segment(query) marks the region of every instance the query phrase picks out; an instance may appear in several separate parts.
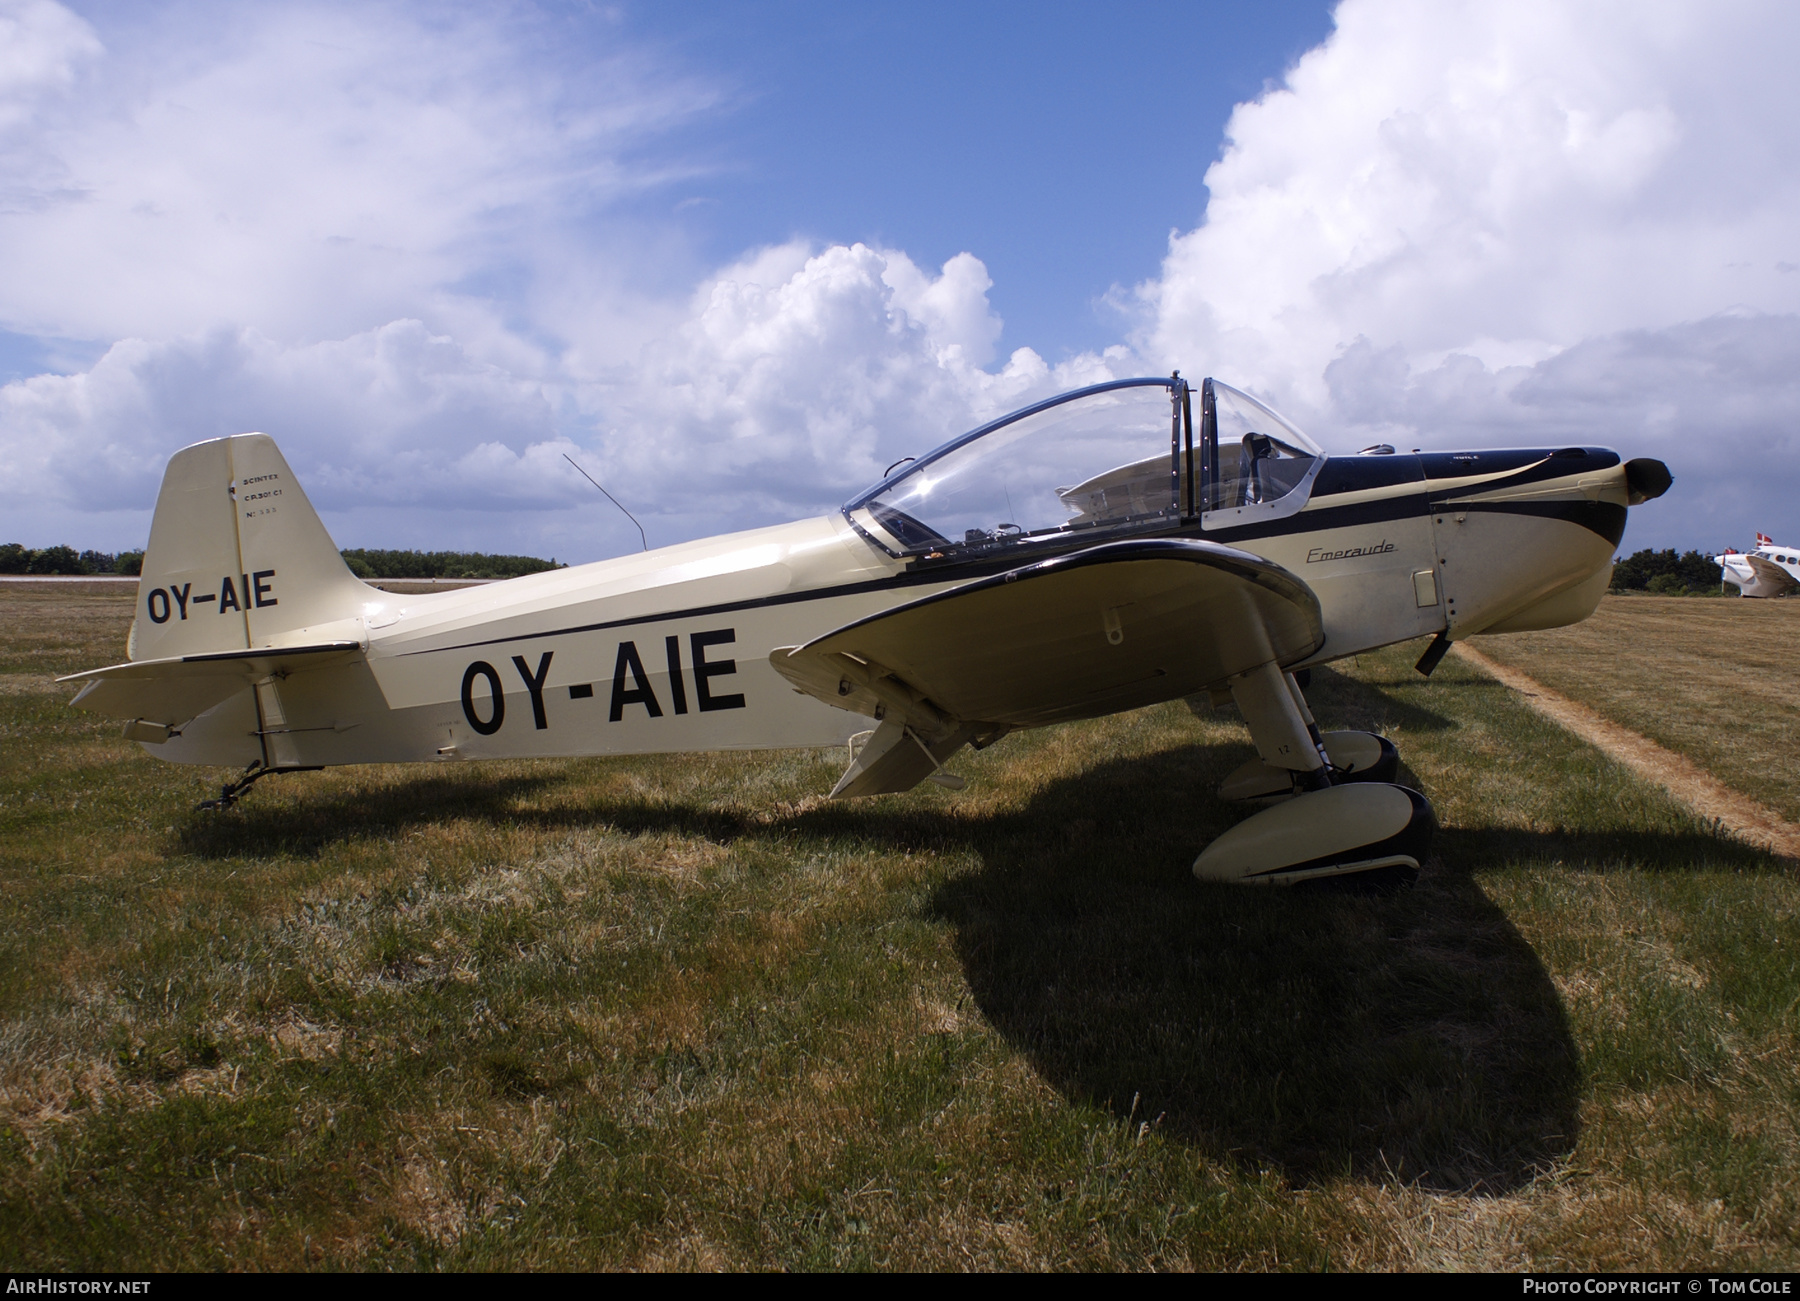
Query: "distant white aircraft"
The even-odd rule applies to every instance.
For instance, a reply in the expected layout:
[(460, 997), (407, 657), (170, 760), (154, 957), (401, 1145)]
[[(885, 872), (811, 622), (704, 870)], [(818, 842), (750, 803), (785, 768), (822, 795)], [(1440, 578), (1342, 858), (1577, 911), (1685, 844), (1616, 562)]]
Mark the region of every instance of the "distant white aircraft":
[(943, 767), (962, 746), (986, 747), (1010, 732), (1181, 699), (1237, 702), (1259, 755), (1227, 778), (1222, 796), (1276, 802), (1215, 839), (1193, 865), (1200, 878), (1277, 884), (1355, 873), (1407, 876), (1425, 854), (1436, 820), (1422, 794), (1393, 783), (1399, 758), (1387, 739), (1356, 731), (1320, 734), (1294, 671), (1433, 633), (1419, 670), (1429, 673), (1454, 639), (1558, 626), (1586, 618), (1604, 593), (1629, 506), (1663, 494), (1672, 480), (1664, 464), (1588, 447), (1332, 458), (1258, 400), (1209, 378), (1202, 386), (1197, 440), (1190, 386), (1178, 376), (1107, 382), (1041, 402), (968, 433), (909, 463), (831, 515), (447, 593), (391, 595), (352, 576), (271, 438), (255, 433), (195, 444), (170, 460), (154, 516), (125, 663), (76, 675), (78, 707), (125, 719), (125, 734), (167, 760), (246, 768), (212, 805), (226, 806), (260, 776), (327, 765), (851, 745), (834, 798), (904, 791), (927, 779), (960, 786)]
[(1746, 554), (1729, 549), (1712, 559), (1721, 566), (1723, 582), (1738, 586), (1743, 597), (1774, 597), (1800, 590), (1800, 547), (1780, 546), (1759, 530), (1756, 549)]

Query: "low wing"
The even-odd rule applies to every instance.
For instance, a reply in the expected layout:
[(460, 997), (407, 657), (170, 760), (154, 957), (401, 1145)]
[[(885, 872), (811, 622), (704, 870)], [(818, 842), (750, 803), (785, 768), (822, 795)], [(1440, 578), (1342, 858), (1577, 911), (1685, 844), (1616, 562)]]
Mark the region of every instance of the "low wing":
[(1800, 586), (1800, 582), (1784, 568), (1761, 556), (1751, 554), (1739, 557), (1750, 565), (1756, 577), (1761, 583), (1766, 584), (1776, 593), (1782, 593)]
[(131, 662), (63, 677), (57, 681), (84, 684), (71, 703), (93, 713), (177, 727), (257, 681), (347, 661), (362, 653), (360, 642), (341, 641), (309, 646), (234, 651)]
[(1111, 543), (969, 583), (848, 625), (798, 648), (776, 649), (771, 664), (800, 690), (831, 704), (908, 728), (933, 752), (906, 766), (911, 785), (942, 761), (941, 743), (959, 733), (969, 737), (1102, 715), (1193, 694), (1272, 660), (1284, 666), (1309, 657), (1325, 643), (1318, 601), (1305, 583), (1279, 566), (1243, 551), (1203, 541), (1159, 539)]

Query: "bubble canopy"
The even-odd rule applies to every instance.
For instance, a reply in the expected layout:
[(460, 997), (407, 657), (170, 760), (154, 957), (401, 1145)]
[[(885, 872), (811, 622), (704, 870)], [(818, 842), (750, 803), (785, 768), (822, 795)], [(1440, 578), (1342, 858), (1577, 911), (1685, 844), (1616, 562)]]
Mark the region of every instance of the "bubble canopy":
[(1146, 531), (1190, 519), (1202, 512), (1240, 515), (1286, 499), (1307, 487), (1324, 454), (1310, 439), (1254, 398), (1209, 379), (1203, 385), (1200, 447), (1196, 445), (1190, 386), (1178, 377), (1119, 380), (1076, 390), (1021, 409), (952, 440), (896, 473), (844, 506), (851, 524), (893, 555), (939, 556), (1047, 543), (1086, 533)]

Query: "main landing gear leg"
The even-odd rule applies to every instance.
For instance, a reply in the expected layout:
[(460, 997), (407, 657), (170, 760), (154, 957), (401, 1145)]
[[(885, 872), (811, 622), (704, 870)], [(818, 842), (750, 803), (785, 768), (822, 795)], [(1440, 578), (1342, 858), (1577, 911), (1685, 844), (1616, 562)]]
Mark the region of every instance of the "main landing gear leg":
[(1266, 765), (1293, 773), (1295, 783), (1304, 790), (1321, 790), (1330, 786), (1329, 765), (1302, 694), (1291, 676), (1271, 662), (1229, 680), (1230, 692), (1247, 722), (1260, 757)]
[[(1354, 730), (1320, 731), (1307, 703), (1297, 674), (1281, 674), (1311, 741), (1324, 757), (1330, 785), (1396, 781), (1400, 756), (1391, 741), (1377, 734)], [(1223, 800), (1264, 803), (1286, 799), (1316, 786), (1316, 780), (1260, 757), (1238, 767), (1221, 783), (1219, 794)], [(1244, 691), (1233, 690), (1242, 709)], [(1253, 739), (1256, 734), (1256, 723), (1252, 723)]]
[(1355, 782), (1394, 782), (1398, 774), (1399, 758), (1397, 749), (1387, 738), (1368, 732), (1345, 730), (1321, 733), (1305, 699), (1301, 684), (1293, 673), (1286, 673), (1285, 678), (1298, 708), (1306, 722), (1309, 734), (1326, 758), (1332, 784), (1337, 785)]
[[(1209, 845), (1192, 866), (1199, 879), (1260, 884), (1293, 884), (1317, 879), (1355, 875), (1366, 881), (1393, 879), (1397, 883), (1414, 878), (1437, 824), (1430, 806), (1420, 793), (1384, 780), (1350, 779), (1333, 772), (1331, 734), (1321, 736), (1294, 678), (1269, 663), (1229, 681), (1231, 692), (1248, 724), (1260, 757), (1253, 767), (1267, 777), (1286, 781), (1294, 796), (1243, 821)], [(1369, 737), (1387, 749), (1380, 757), (1386, 760), (1393, 747), (1381, 738)], [(1225, 782), (1228, 789), (1251, 764)]]

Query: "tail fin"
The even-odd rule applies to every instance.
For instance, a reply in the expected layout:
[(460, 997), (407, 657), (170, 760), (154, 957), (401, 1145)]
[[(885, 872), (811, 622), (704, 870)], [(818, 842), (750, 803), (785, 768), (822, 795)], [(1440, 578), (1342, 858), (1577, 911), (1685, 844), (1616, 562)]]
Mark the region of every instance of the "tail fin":
[(253, 433), (199, 443), (181, 450), (168, 462), (151, 527), (128, 654), (134, 661), (322, 640), (346, 633), (345, 621), (357, 618), (370, 590), (351, 573), (270, 436)]

